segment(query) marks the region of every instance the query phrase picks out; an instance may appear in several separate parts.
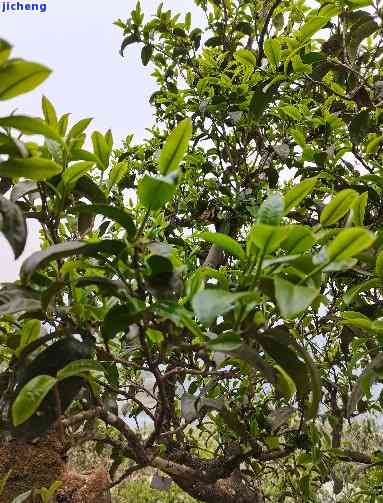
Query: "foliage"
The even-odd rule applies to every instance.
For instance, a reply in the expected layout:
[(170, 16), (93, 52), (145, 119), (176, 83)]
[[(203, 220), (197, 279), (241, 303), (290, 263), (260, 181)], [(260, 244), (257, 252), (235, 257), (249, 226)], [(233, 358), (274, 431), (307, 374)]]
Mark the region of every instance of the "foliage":
[[(308, 6), (304, 1), (194, 0), (206, 15), (206, 27), (193, 27), (191, 13), (183, 17), (159, 7), (147, 23), (138, 2), (127, 21), (115, 22), (125, 33), (120, 53), (127, 54), (130, 44), (142, 44), (142, 65), (151, 65), (158, 90), (150, 97), (156, 123), (139, 145), (128, 135), (122, 149), (114, 150), (112, 132), (93, 132), (90, 150), (84, 147), (89, 118), (69, 127), (69, 114), (59, 117), (52, 103), (43, 97), (41, 119), (20, 115), (0, 118), (1, 192), (11, 194), (0, 199), (2, 229), (17, 258), (23, 250), (26, 237), (24, 218), (36, 218), (41, 225), (42, 249), (23, 262), (19, 281), (0, 290), (1, 339), (5, 370), (2, 398), (4, 428), (25, 437), (34, 433), (34, 413), (38, 408), (47, 420), (39, 423), (41, 435), (57, 418), (71, 437), (78, 428), (86, 433), (93, 423), (104, 426), (97, 445), (113, 445), (111, 476), (126, 457), (134, 462), (133, 471), (149, 466), (168, 474), (182, 489), (201, 501), (258, 502), (264, 498), (263, 473), (282, 465), (286, 487), (272, 497), (316, 502), (318, 487), (333, 478), (335, 493), (342, 489), (333, 467), (344, 462), (370, 465), (381, 462), (379, 455), (353, 451), (342, 443), (344, 423), (367, 411), (381, 411), (382, 401), (371, 385), (382, 382), (382, 155), (383, 83), (380, 79), (382, 9), (367, 0), (345, 0)], [(30, 89), (48, 74), (44, 69), (37, 79), (30, 64), (9, 60), (10, 45), (3, 41), (1, 73), (9, 84), (0, 95), (3, 100)], [(47, 333), (29, 338), (27, 323), (39, 319)], [(55, 351), (55, 343), (70, 341), (75, 333), (81, 349)], [(41, 386), (31, 391), (27, 383), (36, 378)], [(25, 140), (31, 135), (44, 138), (43, 144)], [(150, 425), (150, 434), (142, 427), (143, 417)], [(128, 403), (125, 411), (118, 410), (121, 399)], [(329, 424), (330, 436), (320, 423)]]

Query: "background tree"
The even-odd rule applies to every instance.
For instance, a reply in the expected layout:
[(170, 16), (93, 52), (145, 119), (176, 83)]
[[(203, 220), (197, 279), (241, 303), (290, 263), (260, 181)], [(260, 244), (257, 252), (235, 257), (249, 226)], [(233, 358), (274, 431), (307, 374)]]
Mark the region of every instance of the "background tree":
[[(156, 120), (146, 140), (138, 145), (128, 136), (123, 149), (113, 152), (112, 132), (91, 134), (93, 151), (84, 149), (88, 118), (68, 128), (68, 114), (59, 119), (51, 102), (43, 98), (43, 119), (15, 116), (0, 118), (2, 151), (7, 156), (0, 165), (3, 191), (13, 190), (1, 200), (3, 231), (18, 256), (25, 245), (25, 218), (37, 218), (41, 224), (43, 249), (24, 262), (18, 283), (2, 286), (0, 308), (4, 366), (2, 399), (4, 432), (24, 441), (45, 435), (55, 423), (64, 449), (88, 439), (113, 447), (110, 475), (115, 484), (118, 465), (127, 457), (132, 463), (124, 477), (149, 465), (163, 472), (193, 497), (205, 502), (244, 503), (271, 500), (316, 501), (318, 487), (333, 478), (336, 493), (343, 488), (335, 466), (340, 462), (379, 465), (382, 455), (356, 451), (342, 443), (345, 422), (367, 411), (381, 411), (381, 401), (371, 384), (381, 380), (381, 296), (382, 274), (381, 233), (382, 84), (380, 73), (382, 47), (380, 6), (364, 0), (324, 3), (313, 8), (300, 1), (266, 3), (241, 0), (194, 1), (207, 14), (205, 27), (193, 27), (190, 13), (183, 18), (160, 7), (146, 24), (139, 3), (126, 21), (116, 21), (125, 33), (121, 53), (134, 43), (142, 43), (142, 64), (151, 64), (158, 88), (151, 98)], [(27, 80), (9, 70), (15, 63), (4, 61), (2, 68), (6, 99)], [(12, 130), (45, 137), (43, 146), (16, 138)], [(119, 400), (127, 401), (128, 410), (119, 411)], [(143, 427), (143, 414), (151, 427)]]

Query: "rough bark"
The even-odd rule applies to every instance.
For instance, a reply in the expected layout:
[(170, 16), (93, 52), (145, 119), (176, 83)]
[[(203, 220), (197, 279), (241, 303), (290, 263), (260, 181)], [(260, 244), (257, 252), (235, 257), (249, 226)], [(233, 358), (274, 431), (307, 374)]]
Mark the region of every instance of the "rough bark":
[(207, 503), (263, 503), (264, 499), (260, 491), (254, 491), (249, 487), (248, 487), (235, 472), (232, 476), (226, 479), (221, 479), (212, 484), (203, 483), (193, 480), (173, 476), (173, 479), (179, 487), (193, 497)]

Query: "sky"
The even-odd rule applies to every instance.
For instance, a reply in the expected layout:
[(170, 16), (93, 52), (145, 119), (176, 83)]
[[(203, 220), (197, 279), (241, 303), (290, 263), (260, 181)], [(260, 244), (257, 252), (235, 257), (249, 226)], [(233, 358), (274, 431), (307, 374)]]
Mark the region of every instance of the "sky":
[[(74, 122), (86, 117), (94, 118), (89, 130), (95, 129), (105, 132), (108, 128), (112, 129), (117, 147), (121, 145), (121, 140), (129, 134), (134, 133), (138, 139), (144, 136), (146, 128), (152, 125), (152, 117), (148, 99), (155, 89), (155, 82), (150, 76), (150, 67), (144, 68), (141, 63), (139, 46), (130, 46), (124, 59), (118, 54), (123, 31), (112, 24), (118, 18), (127, 19), (131, 10), (135, 7), (136, 0), (43, 0), (47, 5), (47, 12), (2, 12), (2, 0), (0, 0), (0, 38), (4, 38), (14, 46), (13, 56), (44, 64), (54, 71), (48, 80), (32, 92), (9, 101), (0, 103), (0, 115), (4, 116), (16, 108), (24, 114), (36, 116), (41, 114), (41, 95), (46, 95), (55, 105), (59, 114), (70, 112)], [(28, 220), (29, 235), (25, 253), (16, 263), (6, 240), (0, 234), (0, 283), (17, 279), (20, 266), (24, 258), (39, 249), (38, 227), (34, 220)], [(192, 12), (194, 23), (202, 22), (201, 12), (191, 0), (164, 0), (164, 7), (177, 12)], [(142, 7), (147, 16), (154, 12), (160, 0), (141, 0)], [(36, 2), (36, 0), (19, 0), (23, 3)]]

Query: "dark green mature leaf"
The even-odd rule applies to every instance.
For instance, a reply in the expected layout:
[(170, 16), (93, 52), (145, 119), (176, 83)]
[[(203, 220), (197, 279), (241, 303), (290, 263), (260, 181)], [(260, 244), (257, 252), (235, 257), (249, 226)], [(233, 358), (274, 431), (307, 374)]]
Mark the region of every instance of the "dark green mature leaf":
[(371, 232), (363, 228), (350, 228), (342, 230), (332, 242), (327, 246), (327, 258), (330, 262), (335, 261), (341, 261), (348, 260), (371, 246), (374, 242), (376, 238)]
[(237, 257), (242, 260), (245, 258), (245, 253), (242, 247), (239, 243), (229, 236), (222, 233), (205, 232), (198, 235), (206, 241), (213, 243), (224, 250), (232, 255)]
[(17, 183), (12, 189), (10, 196), (11, 201), (14, 202), (29, 194), (38, 193), (38, 186), (36, 182), (24, 181)]
[(353, 117), (350, 123), (349, 128), (351, 140), (354, 144), (358, 144), (365, 137), (369, 131), (371, 126), (370, 121), (370, 116), (369, 111), (363, 110), (357, 114), (353, 116)]
[(290, 189), (288, 191), (284, 198), (285, 204), (285, 215), (294, 208), (299, 205), (299, 204), (308, 194), (312, 192), (318, 180), (316, 176), (313, 178), (309, 178), (302, 181), (302, 182)]
[(41, 310), (41, 302), (39, 296), (34, 292), (26, 288), (17, 287), (12, 284), (6, 285), (0, 289), (0, 316), (11, 314), (16, 314), (22, 312), (33, 312)]
[(192, 135), (192, 123), (190, 119), (185, 119), (179, 123), (177, 127), (170, 133), (162, 150), (160, 155), (159, 164), (160, 174), (165, 176), (177, 169), (184, 156), (187, 151), (189, 142)]
[(284, 279), (278, 277), (274, 279), (275, 287), (275, 294), (281, 314), (284, 318), (292, 318), (307, 308), (315, 299), (319, 294), (319, 289), (296, 285)]
[(52, 139), (57, 141), (61, 143), (62, 139), (59, 133), (53, 128), (47, 124), (39, 118), (37, 118), (19, 115), (11, 115), (13, 116), (4, 117), (0, 118), (0, 127), (9, 128), (14, 128), (27, 135), (41, 135)]
[(1, 196), (0, 197), (0, 230), (8, 241), (12, 248), (16, 259), (21, 255), (24, 250), (27, 237), (27, 228), (25, 218), (23, 212), (17, 205)]
[(258, 211), (256, 220), (257, 224), (264, 224), (274, 226), (276, 226), (280, 224), (282, 217), (284, 213), (284, 200), (282, 196), (279, 192), (275, 192), (270, 194), (267, 198), (262, 204)]
[(58, 174), (62, 171), (62, 167), (53, 161), (37, 157), (30, 157), (32, 158), (16, 159), (12, 159), (0, 163), (0, 176), (8, 177), (13, 179), (22, 177), (37, 181), (41, 181), (49, 179)]
[(51, 71), (46, 67), (42, 65), (25, 61), (20, 59), (15, 60), (10, 60), (0, 66), (0, 100), (6, 100), (28, 92), (34, 89), (44, 81), (50, 75)]
[(153, 54), (154, 48), (152, 45), (146, 45), (142, 48), (141, 55), (141, 59), (144, 66), (147, 66)]
[(74, 190), (82, 196), (86, 197), (90, 201), (94, 203), (101, 204), (107, 204), (108, 200), (105, 194), (100, 188), (89, 176), (85, 175), (79, 179)]
[(192, 298), (192, 306), (195, 313), (200, 322), (208, 326), (215, 322), (218, 316), (223, 314), (233, 309), (237, 301), (247, 294), (247, 292), (237, 293), (231, 293), (223, 290), (215, 289), (207, 289), (199, 292)]
[(105, 217), (109, 218), (120, 225), (126, 229), (127, 233), (128, 239), (133, 239), (136, 233), (136, 227), (133, 220), (132, 216), (124, 210), (108, 205), (100, 205), (96, 204), (90, 205), (81, 204), (72, 209), (74, 211), (80, 213), (85, 213), (97, 215), (101, 215)]
[(208, 342), (207, 347), (211, 350), (215, 351), (228, 353), (235, 350), (239, 349), (241, 347), (242, 343), (240, 336), (234, 333), (230, 332), (231, 333), (226, 333)]
[(320, 218), (320, 223), (324, 226), (332, 225), (341, 219), (352, 207), (358, 195), (354, 190), (350, 189), (344, 189), (333, 197), (330, 203), (328, 203), (322, 212)]
[(100, 253), (113, 254), (119, 255), (124, 249), (125, 245), (122, 241), (114, 240), (104, 240), (98, 242), (90, 243), (82, 241), (70, 241), (51, 246), (45, 250), (36, 252), (26, 259), (22, 265), (20, 272), (21, 279), (25, 284), (29, 281), (36, 270), (54, 260), (61, 259), (76, 255), (89, 256), (98, 256)]
[(88, 161), (80, 161), (71, 165), (66, 168), (62, 175), (62, 181), (66, 187), (71, 188), (75, 185), (80, 178), (90, 171), (93, 166), (94, 166), (94, 162)]
[(138, 185), (137, 190), (138, 197), (141, 204), (148, 209), (154, 211), (161, 209), (171, 200), (176, 190), (176, 184), (168, 178), (160, 176), (151, 176), (145, 175)]
[(105, 317), (102, 331), (103, 337), (106, 343), (112, 339), (119, 333), (129, 331), (129, 326), (137, 321), (138, 317), (142, 316), (142, 312), (145, 308), (145, 306), (139, 303), (133, 301), (122, 305), (117, 305), (110, 309)]
[(253, 118), (257, 121), (261, 118), (267, 107), (276, 97), (277, 93), (278, 85), (273, 85), (265, 90), (265, 87), (270, 84), (271, 80), (258, 83), (254, 88), (254, 90), (250, 105), (250, 113)]
[(29, 381), (20, 391), (12, 406), (12, 417), (14, 426), (18, 426), (28, 420), (37, 410), (44, 399), (50, 391), (57, 383), (56, 379), (48, 375), (40, 375)]
[(79, 360), (73, 361), (57, 372), (57, 380), (61, 381), (70, 377), (77, 376), (81, 376), (83, 373), (95, 371), (96, 372), (104, 372), (104, 368), (102, 364), (94, 360), (81, 359)]
[(305, 363), (299, 359), (297, 353), (291, 346), (292, 339), (286, 330), (278, 327), (266, 332), (259, 337), (259, 342), (268, 354), (293, 380), (297, 388), (298, 396), (303, 397), (307, 396), (310, 391), (310, 376), (309, 371)]

